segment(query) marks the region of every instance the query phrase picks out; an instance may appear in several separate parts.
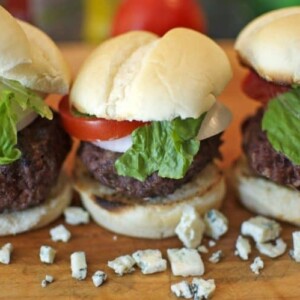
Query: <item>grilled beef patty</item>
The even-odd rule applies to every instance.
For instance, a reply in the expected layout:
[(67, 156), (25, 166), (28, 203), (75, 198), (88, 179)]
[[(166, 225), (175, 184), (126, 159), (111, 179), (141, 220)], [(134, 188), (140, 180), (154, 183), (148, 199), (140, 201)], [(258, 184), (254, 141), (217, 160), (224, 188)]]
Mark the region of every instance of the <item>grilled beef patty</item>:
[(255, 115), (245, 120), (242, 126), (243, 138), (242, 146), (247, 158), (249, 164), (251, 168), (256, 174), (267, 178), (279, 184), (293, 187), (300, 190), (300, 166), (296, 166), (283, 154), (275, 151), (269, 142), (266, 135), (261, 128), (261, 122), (263, 115), (263, 111), (261, 108)]
[(150, 175), (146, 180), (142, 182), (133, 178), (118, 175), (114, 167), (114, 162), (123, 154), (102, 149), (88, 142), (82, 142), (79, 147), (78, 154), (79, 157), (92, 175), (96, 180), (105, 185), (125, 194), (125, 196), (146, 198), (144, 197), (165, 196), (172, 193), (182, 185), (192, 179), (194, 175), (200, 172), (209, 163), (215, 158), (220, 157), (219, 147), (221, 144), (221, 135), (217, 135), (202, 141), (201, 143), (200, 149), (184, 178), (177, 180), (178, 179), (160, 178), (156, 172)]
[(68, 135), (64, 132), (60, 124), (58, 115), (55, 114), (53, 120), (43, 119), (39, 117), (30, 125), (18, 133), (18, 148), (22, 153), (21, 158), (13, 163), (5, 165), (0, 165), (0, 212), (7, 211), (12, 211), (23, 210), (27, 208), (39, 205), (46, 200), (52, 187), (56, 184), (63, 162), (71, 148), (71, 140)]

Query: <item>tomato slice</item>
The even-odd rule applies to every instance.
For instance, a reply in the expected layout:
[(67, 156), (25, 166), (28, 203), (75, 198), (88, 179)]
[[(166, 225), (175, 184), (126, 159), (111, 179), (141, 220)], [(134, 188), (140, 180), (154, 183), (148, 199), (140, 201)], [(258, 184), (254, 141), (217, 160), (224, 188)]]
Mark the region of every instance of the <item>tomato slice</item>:
[(113, 21), (112, 28), (112, 37), (131, 30), (147, 30), (155, 33), (161, 36), (171, 29), (177, 27), (185, 27), (194, 29), (206, 33), (206, 22), (204, 12), (199, 3), (199, 1), (191, 0), (124, 0), (120, 4)]
[(124, 137), (130, 134), (134, 130), (139, 127), (149, 124), (145, 122), (133, 121), (119, 121), (103, 119), (103, 118), (75, 116), (70, 110), (70, 107), (68, 97), (64, 97), (59, 104), (59, 110), (63, 127), (70, 135), (83, 141), (91, 141), (100, 140), (104, 141), (108, 140), (112, 140)]
[(275, 97), (280, 94), (284, 93), (290, 90), (291, 87), (277, 84), (270, 82), (267, 81), (260, 77), (256, 72), (252, 71), (251, 70), (244, 80), (242, 84), (242, 88), (243, 90), (249, 97), (259, 101), (263, 103), (263, 104), (267, 104), (269, 100)]

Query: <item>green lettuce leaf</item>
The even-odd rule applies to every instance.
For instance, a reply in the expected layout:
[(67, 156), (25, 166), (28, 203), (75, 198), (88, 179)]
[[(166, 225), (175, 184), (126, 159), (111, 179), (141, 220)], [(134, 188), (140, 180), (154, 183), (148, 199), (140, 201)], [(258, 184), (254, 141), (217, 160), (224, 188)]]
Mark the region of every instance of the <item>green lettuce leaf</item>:
[(10, 91), (2, 91), (1, 95), (0, 104), (0, 125), (1, 123), (0, 130), (0, 165), (12, 163), (14, 161), (20, 158), (21, 153), (15, 146), (17, 143), (17, 135), (16, 122), (17, 118), (15, 114), (14, 114), (12, 110), (11, 99), (13, 95)]
[(19, 83), (15, 81), (2, 80), (0, 82), (0, 152), (0, 165), (3, 165), (11, 163), (19, 159), (21, 155), (20, 151), (17, 147), (17, 124), (22, 118), (25, 111), (32, 110), (42, 117), (46, 117), (48, 119), (52, 119), (53, 115), (51, 110), (39, 95), (36, 94), (24, 87)]
[(116, 170), (119, 175), (133, 177), (143, 182), (148, 176), (157, 171), (160, 177), (178, 179), (184, 176), (192, 162), (195, 155), (199, 150), (200, 146), (200, 141), (196, 139), (199, 130), (205, 114), (203, 115), (197, 119), (190, 118), (183, 120), (177, 117), (174, 121), (153, 122), (149, 125), (136, 129), (132, 134), (132, 147), (121, 156), (115, 163)]
[(31, 109), (42, 117), (52, 120), (53, 116), (52, 112), (48, 105), (44, 102), (43, 98), (38, 95), (27, 88), (22, 86), (19, 82), (10, 80), (3, 80), (0, 84), (0, 90), (4, 90), (4, 91), (8, 90), (14, 93), (12, 101), (18, 104), (24, 112), (27, 109)]
[(295, 87), (290, 91), (280, 95), (270, 101), (266, 111), (264, 114), (262, 122), (262, 128), (266, 133), (269, 141), (275, 150), (282, 153), (296, 165), (300, 164), (300, 87)]

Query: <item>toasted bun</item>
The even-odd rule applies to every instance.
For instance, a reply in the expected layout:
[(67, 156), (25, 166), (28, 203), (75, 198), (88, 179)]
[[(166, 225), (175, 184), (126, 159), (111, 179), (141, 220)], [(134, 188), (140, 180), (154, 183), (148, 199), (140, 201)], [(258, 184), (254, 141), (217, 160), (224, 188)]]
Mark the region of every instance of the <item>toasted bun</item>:
[(284, 186), (279, 185), (269, 180), (256, 176), (252, 174), (245, 159), (243, 158), (235, 163), (234, 167), (235, 183), (239, 196), (240, 201), (250, 210), (256, 213), (272, 217), (279, 220), (288, 222), (300, 226), (300, 192)]
[(161, 38), (151, 33), (142, 31), (131, 32), (109, 40), (98, 47), (85, 62), (80, 71), (71, 91), (71, 100), (74, 106), (81, 112), (108, 119), (123, 120), (160, 121), (173, 119), (177, 117), (186, 118), (190, 117), (197, 118), (211, 107), (232, 76), (230, 64), (223, 50), (208, 37), (190, 29), (177, 28), (170, 31)]
[(39, 206), (35, 207), (22, 211), (8, 213), (4, 213), (0, 214), (0, 236), (13, 235), (35, 229), (45, 226), (53, 221), (59, 217), (62, 213), (65, 208), (70, 204), (72, 196), (72, 186), (67, 176), (63, 173), (59, 177), (58, 183), (53, 189), (47, 201)]
[(17, 20), (10, 15), (4, 8), (0, 6), (0, 26), (2, 30), (0, 37), (0, 77), (20, 82), (25, 87), (45, 93), (57, 93), (64, 94), (68, 93), (70, 82), (70, 72), (68, 67), (59, 50), (52, 40), (44, 33), (35, 27), (27, 23)]
[(117, 233), (129, 236), (143, 238), (165, 238), (175, 235), (175, 228), (180, 220), (183, 208), (187, 205), (194, 206), (200, 214), (204, 214), (208, 209), (220, 207), (225, 194), (225, 183), (223, 175), (213, 163), (208, 166), (191, 182), (186, 184), (167, 197), (164, 198), (160, 197), (153, 198), (150, 202), (142, 198), (128, 200), (124, 195), (117, 193), (113, 190), (100, 184), (91, 177), (81, 163), (77, 160), (75, 168), (75, 189), (79, 192), (84, 206), (90, 213), (95, 222), (109, 230)]
[(253, 69), (263, 78), (270, 81), (287, 84), (300, 83), (300, 43), (299, 39), (300, 33), (300, 7), (295, 7), (282, 9), (270, 12), (259, 17), (247, 25), (243, 31), (239, 35), (236, 42), (235, 47), (242, 62)]

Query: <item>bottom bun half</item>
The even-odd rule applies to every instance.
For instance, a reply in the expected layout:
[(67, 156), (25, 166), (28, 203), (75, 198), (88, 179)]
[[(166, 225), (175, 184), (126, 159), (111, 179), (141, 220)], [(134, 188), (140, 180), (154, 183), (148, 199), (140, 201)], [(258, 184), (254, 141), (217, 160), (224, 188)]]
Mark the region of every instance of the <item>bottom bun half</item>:
[(42, 204), (38, 206), (21, 211), (4, 213), (0, 214), (0, 236), (13, 235), (35, 229), (45, 226), (53, 221), (59, 217), (62, 213), (65, 208), (70, 204), (72, 196), (72, 186), (70, 181), (66, 174), (62, 172), (56, 185), (52, 190), (47, 201)]
[(226, 191), (224, 177), (221, 171), (213, 164), (208, 165), (193, 181), (184, 185), (172, 194), (165, 197), (156, 197), (151, 199), (139, 198), (130, 199), (112, 189), (102, 185), (90, 176), (88, 172), (78, 159), (75, 168), (75, 189), (80, 194), (82, 202), (85, 207), (90, 213), (95, 222), (107, 229), (116, 233), (133, 237), (155, 239), (171, 237), (175, 235), (175, 228), (180, 220), (183, 208), (187, 205), (194, 206), (200, 214), (204, 214), (207, 210), (220, 207)]
[(233, 168), (235, 180), (235, 187), (239, 195), (240, 200), (246, 208), (256, 213), (272, 217), (279, 220), (288, 222), (300, 226), (300, 192), (288, 187), (279, 185), (267, 179), (253, 175), (249, 167), (245, 158), (243, 157), (236, 162)]

